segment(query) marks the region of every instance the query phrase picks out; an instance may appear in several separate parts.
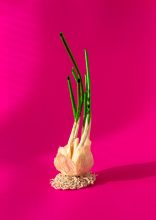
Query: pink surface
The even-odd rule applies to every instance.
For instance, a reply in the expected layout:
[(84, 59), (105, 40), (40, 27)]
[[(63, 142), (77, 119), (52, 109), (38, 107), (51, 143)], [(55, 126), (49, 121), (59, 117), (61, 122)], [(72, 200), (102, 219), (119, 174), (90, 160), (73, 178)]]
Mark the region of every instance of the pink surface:
[[(0, 0), (0, 7), (0, 219), (21, 220), (42, 219), (46, 220), (55, 219), (74, 219), (139, 220), (156, 220), (156, 215), (156, 73), (155, 53), (156, 49), (156, 5), (154, 1), (129, 1), (116, 0), (78, 1), (22, 0)], [(86, 189), (75, 191), (57, 191), (50, 187), (49, 180), (57, 173), (53, 166), (53, 159), (56, 153), (58, 146), (66, 144), (73, 121), (71, 108), (67, 86), (66, 77), (70, 72), (72, 65), (59, 38), (60, 30), (64, 33), (70, 44), (83, 73), (85, 71), (84, 56), (84, 48), (88, 49), (91, 67), (93, 116), (92, 127), (92, 148), (95, 159), (95, 165), (93, 169), (98, 175), (96, 185)]]

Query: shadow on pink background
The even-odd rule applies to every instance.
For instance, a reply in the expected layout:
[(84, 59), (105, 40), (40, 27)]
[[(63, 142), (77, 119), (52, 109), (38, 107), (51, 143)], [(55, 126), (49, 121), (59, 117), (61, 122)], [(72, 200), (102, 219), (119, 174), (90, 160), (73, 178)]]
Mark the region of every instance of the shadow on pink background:
[[(71, 1), (29, 0), (25, 1), (3, 0), (0, 3), (0, 199), (0, 219), (16, 219), (20, 220), (31, 219), (42, 219), (46, 220), (55, 219), (117, 219), (121, 220), (142, 219), (156, 220), (155, 202), (156, 194), (156, 132), (156, 54), (156, 4), (152, 1), (127, 1), (115, 0), (81, 1), (75, 2)], [(96, 185), (80, 191), (56, 191), (49, 186), (49, 180), (57, 173), (53, 166), (53, 159), (59, 145), (65, 145), (73, 122), (71, 106), (67, 87), (66, 76), (70, 73), (72, 64), (59, 38), (59, 31), (63, 31), (84, 74), (85, 72), (84, 49), (88, 49), (90, 62), (92, 89), (92, 148), (95, 159), (94, 171), (98, 174)]]

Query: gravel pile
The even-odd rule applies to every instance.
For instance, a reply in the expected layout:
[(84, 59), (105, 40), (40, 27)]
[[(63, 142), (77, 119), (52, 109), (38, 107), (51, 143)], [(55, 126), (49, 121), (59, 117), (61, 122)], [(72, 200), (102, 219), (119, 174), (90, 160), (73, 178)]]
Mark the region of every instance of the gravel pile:
[(50, 180), (50, 182), (51, 186), (55, 188), (56, 189), (68, 190), (69, 189), (78, 189), (89, 186), (89, 185), (93, 185), (96, 179), (96, 175), (91, 173), (89, 173), (83, 176), (72, 176), (64, 175), (60, 173), (58, 174), (57, 174), (55, 178)]

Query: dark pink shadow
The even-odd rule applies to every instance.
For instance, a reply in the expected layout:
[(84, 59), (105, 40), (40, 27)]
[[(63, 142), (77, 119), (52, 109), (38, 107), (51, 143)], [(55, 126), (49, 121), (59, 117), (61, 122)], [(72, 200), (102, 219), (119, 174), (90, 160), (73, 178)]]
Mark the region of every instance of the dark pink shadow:
[(100, 185), (104, 184), (108, 182), (120, 181), (133, 180), (142, 179), (148, 177), (156, 176), (156, 162), (154, 161), (155, 162), (151, 162), (139, 164), (133, 164), (122, 166), (115, 167), (107, 169), (102, 170), (98, 172), (97, 173), (97, 178), (96, 185)]

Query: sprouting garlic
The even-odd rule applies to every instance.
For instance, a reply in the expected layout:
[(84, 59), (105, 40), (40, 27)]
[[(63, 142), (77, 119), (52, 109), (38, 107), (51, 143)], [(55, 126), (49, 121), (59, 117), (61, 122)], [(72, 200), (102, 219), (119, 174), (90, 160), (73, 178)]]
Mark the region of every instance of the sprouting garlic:
[(82, 135), (80, 140), (79, 142), (79, 138), (76, 137), (79, 126), (79, 122), (75, 124), (74, 124), (69, 140), (67, 145), (63, 147), (59, 147), (57, 154), (54, 160), (54, 164), (57, 170), (61, 172), (61, 173), (65, 175), (76, 176), (84, 175), (90, 171), (94, 163), (93, 154), (92, 156), (91, 147), (91, 141), (89, 137), (90, 129), (90, 124), (89, 126), (87, 122), (86, 124)]

